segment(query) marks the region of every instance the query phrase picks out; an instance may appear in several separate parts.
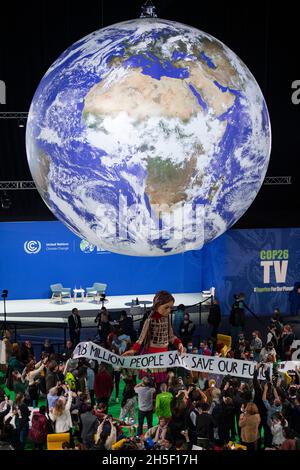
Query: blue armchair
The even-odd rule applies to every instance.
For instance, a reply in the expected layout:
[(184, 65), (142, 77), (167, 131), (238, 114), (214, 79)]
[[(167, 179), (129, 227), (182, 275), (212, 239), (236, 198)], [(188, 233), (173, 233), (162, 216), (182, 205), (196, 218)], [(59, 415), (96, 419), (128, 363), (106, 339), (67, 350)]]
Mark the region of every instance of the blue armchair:
[(99, 283), (95, 282), (92, 287), (87, 287), (86, 290), (86, 300), (88, 300), (88, 297), (93, 297), (93, 300), (95, 300), (98, 295), (99, 297), (99, 302), (102, 295), (105, 294), (107, 286), (107, 284)]
[(71, 299), (71, 288), (66, 288), (61, 285), (63, 284), (58, 283), (56, 284), (50, 285), (51, 290), (52, 294), (51, 301), (58, 298), (60, 301), (60, 303), (62, 303), (62, 299), (67, 297)]

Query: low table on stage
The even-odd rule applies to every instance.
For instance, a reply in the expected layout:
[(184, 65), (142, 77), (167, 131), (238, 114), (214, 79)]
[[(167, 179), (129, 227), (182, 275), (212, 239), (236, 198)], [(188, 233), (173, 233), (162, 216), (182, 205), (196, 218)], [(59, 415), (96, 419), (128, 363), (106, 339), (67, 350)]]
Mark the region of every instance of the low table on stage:
[(82, 288), (78, 289), (74, 288), (76, 289), (73, 289), (74, 297), (74, 302), (76, 302), (77, 298), (77, 294), (81, 294), (82, 302), (84, 301), (85, 290)]
[(138, 303), (137, 305), (135, 300), (134, 300), (130, 302), (126, 302), (124, 305), (128, 307), (137, 307), (143, 305), (144, 305), (144, 309), (146, 312), (147, 305), (152, 305), (153, 303), (152, 301), (144, 300), (139, 300), (138, 298)]

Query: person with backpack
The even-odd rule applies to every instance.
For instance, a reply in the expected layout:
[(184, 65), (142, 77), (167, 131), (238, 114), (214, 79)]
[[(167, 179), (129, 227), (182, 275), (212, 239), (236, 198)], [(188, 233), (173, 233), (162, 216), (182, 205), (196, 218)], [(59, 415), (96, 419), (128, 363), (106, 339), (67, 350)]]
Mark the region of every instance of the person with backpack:
[(20, 445), (19, 449), (24, 451), (24, 448), (28, 434), (29, 430), (29, 423), (30, 411), (25, 401), (25, 397), (22, 393), (18, 393), (15, 399), (15, 408), (13, 412), (15, 419), (15, 426), (18, 433)]
[(48, 421), (46, 415), (46, 406), (41, 406), (38, 411), (34, 411), (32, 416), (31, 423), (31, 428), (29, 432), (28, 437), (34, 444), (34, 450), (43, 450), (44, 446), (46, 442), (48, 431)]

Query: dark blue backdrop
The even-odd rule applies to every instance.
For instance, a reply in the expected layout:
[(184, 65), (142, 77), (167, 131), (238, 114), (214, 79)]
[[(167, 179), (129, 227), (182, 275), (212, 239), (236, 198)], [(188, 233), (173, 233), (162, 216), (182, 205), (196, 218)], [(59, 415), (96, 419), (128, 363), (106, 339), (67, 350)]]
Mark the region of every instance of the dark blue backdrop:
[(202, 288), (206, 289), (214, 284), (224, 312), (229, 314), (235, 293), (244, 292), (246, 296), (246, 303), (256, 313), (261, 315), (273, 313), (274, 308), (279, 308), (284, 315), (295, 314), (300, 308), (300, 293), (293, 291), (294, 284), (300, 279), (300, 229), (250, 229), (230, 230), (222, 236), (205, 246), (202, 252)]
[[(124, 256), (101, 251), (81, 240), (59, 222), (14, 222), (16, 223), (0, 223), (1, 262), (0, 267), (0, 287), (9, 289), (9, 299), (46, 298), (50, 296), (50, 284), (60, 282), (67, 287), (88, 287), (95, 281), (108, 283), (108, 295), (137, 295), (155, 292), (160, 289), (167, 289), (174, 293), (199, 292), (214, 286), (224, 313), (228, 315), (234, 293), (245, 291), (247, 304), (258, 314), (269, 314), (278, 306), (286, 314), (290, 313), (289, 293), (300, 277), (300, 229), (269, 229), (231, 230), (206, 246), (200, 251), (194, 251), (179, 255), (149, 258)], [(300, 308), (299, 293), (293, 294), (293, 310)]]

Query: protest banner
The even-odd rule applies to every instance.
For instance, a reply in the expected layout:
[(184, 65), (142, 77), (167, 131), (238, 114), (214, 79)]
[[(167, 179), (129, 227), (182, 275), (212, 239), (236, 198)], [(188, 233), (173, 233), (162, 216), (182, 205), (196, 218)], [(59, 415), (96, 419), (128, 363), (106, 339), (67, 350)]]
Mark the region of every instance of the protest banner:
[(300, 361), (286, 361), (284, 362), (279, 363), (278, 370), (283, 373), (286, 372), (292, 371), (296, 371), (296, 368), (299, 368), (300, 371)]
[[(74, 359), (82, 357), (92, 359), (112, 365), (114, 367), (132, 369), (147, 369), (166, 368), (181, 367), (191, 371), (205, 372), (213, 374), (228, 375), (244, 378), (252, 378), (256, 367), (257, 362), (240, 360), (215, 356), (206, 356), (183, 353), (181, 354), (176, 351), (172, 351), (135, 356), (120, 356), (92, 342), (81, 342), (76, 347), (72, 356)], [(272, 375), (272, 365), (268, 364), (261, 364), (259, 368), (259, 379), (266, 379), (265, 373), (268, 368)]]

